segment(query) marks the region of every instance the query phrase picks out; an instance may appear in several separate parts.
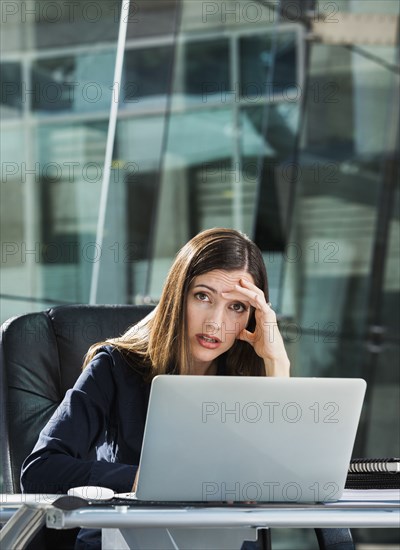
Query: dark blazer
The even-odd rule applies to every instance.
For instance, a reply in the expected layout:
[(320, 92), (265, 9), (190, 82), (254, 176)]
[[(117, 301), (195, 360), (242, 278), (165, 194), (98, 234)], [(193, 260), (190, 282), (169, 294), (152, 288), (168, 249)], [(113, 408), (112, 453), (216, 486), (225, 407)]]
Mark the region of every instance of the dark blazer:
[(64, 399), (40, 434), (37, 442), (30, 456), (24, 461), (21, 478), (21, 487), (24, 492), (37, 493), (66, 493), (69, 488), (84, 485), (96, 485), (110, 488), (117, 492), (131, 491), (139, 461), (150, 389), (150, 384), (145, 382), (140, 374), (131, 367), (123, 355), (113, 347), (107, 346), (100, 351), (83, 371), (72, 389), (67, 391)]
[[(24, 492), (44, 494), (66, 493), (69, 488), (79, 486), (92, 485), (110, 488), (117, 492), (128, 492), (132, 489), (139, 461), (150, 390), (150, 384), (145, 382), (139, 372), (134, 370), (120, 352), (111, 346), (105, 346), (85, 368), (72, 389), (67, 391), (64, 399), (40, 434), (37, 442), (32, 452), (23, 463), (21, 477), (21, 487)], [(82, 529), (79, 533), (75, 546), (76, 550), (96, 550), (101, 548), (101, 534), (100, 530)]]

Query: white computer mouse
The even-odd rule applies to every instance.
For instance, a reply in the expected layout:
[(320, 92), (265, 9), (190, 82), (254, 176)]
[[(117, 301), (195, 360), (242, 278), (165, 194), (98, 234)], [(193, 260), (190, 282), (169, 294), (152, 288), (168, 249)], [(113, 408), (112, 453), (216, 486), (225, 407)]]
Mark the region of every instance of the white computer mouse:
[(108, 488), (97, 486), (82, 486), (80, 487), (75, 487), (68, 490), (67, 494), (70, 496), (74, 496), (82, 498), (88, 500), (111, 500), (115, 494), (113, 490)]

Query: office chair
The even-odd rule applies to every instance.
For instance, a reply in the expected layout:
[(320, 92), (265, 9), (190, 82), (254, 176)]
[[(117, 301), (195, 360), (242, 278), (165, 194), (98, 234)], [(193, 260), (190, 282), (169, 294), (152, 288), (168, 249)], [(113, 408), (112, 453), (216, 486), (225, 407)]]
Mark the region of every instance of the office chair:
[[(42, 312), (26, 314), (7, 321), (2, 325), (0, 349), (1, 412), (0, 419), (1, 447), (1, 469), (3, 477), (3, 493), (21, 493), (19, 478), (22, 464), (33, 448), (40, 432), (62, 400), (67, 390), (73, 386), (81, 371), (85, 353), (92, 344), (107, 338), (118, 336), (150, 312), (153, 306), (100, 306), (72, 305), (52, 308)], [(61, 548), (66, 549), (73, 548), (78, 529), (58, 533), (52, 530), (42, 529), (29, 546), (29, 550)]]
[[(1, 408), (0, 415), (1, 450), (1, 469), (3, 477), (3, 493), (21, 493), (19, 480), (22, 463), (34, 447), (39, 433), (62, 400), (67, 390), (73, 386), (81, 371), (84, 356), (90, 346), (99, 341), (118, 336), (149, 313), (154, 306), (98, 305), (70, 305), (55, 307), (45, 311), (27, 314), (7, 320), (1, 328), (0, 357)], [(30, 550), (58, 547), (62, 549), (72, 548), (78, 530), (58, 531), (43, 529), (29, 546)], [(349, 529), (316, 529), (320, 549), (354, 550)], [(271, 548), (270, 530), (259, 530), (259, 549), (266, 550)]]

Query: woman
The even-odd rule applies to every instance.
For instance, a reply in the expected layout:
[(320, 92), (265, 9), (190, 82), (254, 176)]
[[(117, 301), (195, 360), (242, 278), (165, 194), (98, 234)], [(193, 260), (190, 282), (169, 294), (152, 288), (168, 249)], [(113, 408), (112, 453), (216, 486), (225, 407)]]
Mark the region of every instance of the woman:
[(289, 361), (276, 322), (276, 316), (268, 301), (267, 275), (260, 251), (252, 241), (238, 231), (220, 228), (207, 230), (197, 235), (180, 250), (167, 278), (159, 303), (152, 313), (120, 337), (96, 344), (88, 352), (83, 371), (73, 389), (68, 391), (63, 401), (41, 433), (38, 442), (22, 468), (21, 484), (24, 492), (41, 493), (65, 492), (72, 487), (90, 485), (108, 487), (119, 493), (130, 491), (134, 488), (139, 461), (151, 381), (157, 374), (289, 376)]

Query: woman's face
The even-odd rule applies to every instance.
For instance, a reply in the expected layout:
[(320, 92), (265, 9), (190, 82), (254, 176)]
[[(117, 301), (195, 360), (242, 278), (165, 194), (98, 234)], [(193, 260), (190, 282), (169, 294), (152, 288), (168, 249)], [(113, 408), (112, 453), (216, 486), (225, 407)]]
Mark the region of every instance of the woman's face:
[(233, 300), (222, 293), (236, 289), (234, 285), (239, 285), (240, 279), (246, 279), (254, 284), (254, 279), (249, 273), (243, 270), (228, 271), (222, 270), (214, 270), (194, 278), (189, 288), (187, 299), (187, 332), (192, 362), (192, 374), (214, 374), (213, 361), (219, 356), (231, 348), (240, 332), (246, 327), (250, 314), (250, 306), (246, 299), (240, 300)]

